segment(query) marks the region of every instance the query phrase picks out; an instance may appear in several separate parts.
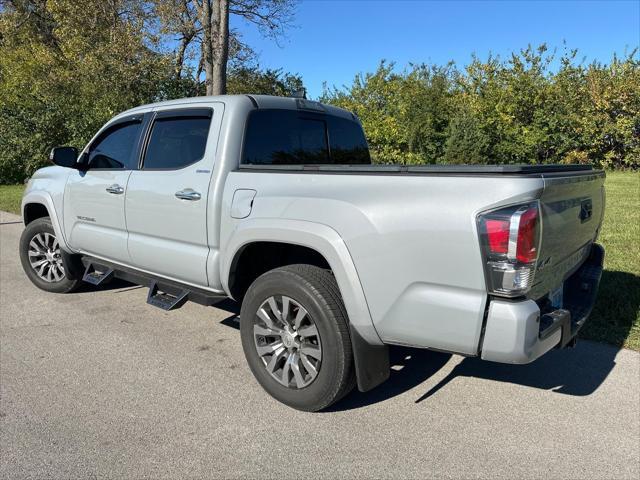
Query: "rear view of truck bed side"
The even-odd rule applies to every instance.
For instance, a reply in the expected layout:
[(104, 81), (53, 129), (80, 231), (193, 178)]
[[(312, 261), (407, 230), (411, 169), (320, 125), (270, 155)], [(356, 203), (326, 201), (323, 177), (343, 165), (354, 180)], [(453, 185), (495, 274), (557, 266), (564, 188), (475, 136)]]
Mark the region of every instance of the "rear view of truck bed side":
[[(427, 168), (408, 170), (405, 174), (382, 167), (352, 167), (307, 169), (269, 167), (241, 168), (228, 176), (224, 202), (231, 205), (234, 192), (243, 189), (256, 190), (250, 218), (232, 221), (222, 227), (221, 246), (228, 242), (235, 228), (247, 228), (261, 219), (285, 219), (331, 226), (345, 243), (356, 269), (375, 331), (384, 343), (417, 346), (472, 355), (480, 354), (489, 300), (502, 298), (488, 291), (486, 259), (481, 248), (478, 219), (481, 214), (509, 207), (535, 204), (540, 212), (540, 244), (531, 282), (526, 292), (500, 302), (533, 304), (540, 314), (535, 302), (559, 286), (586, 257), (599, 229), (603, 207), (603, 174), (588, 170), (524, 171), (495, 171), (474, 167), (470, 170)], [(581, 210), (590, 209), (589, 219), (580, 220)]]

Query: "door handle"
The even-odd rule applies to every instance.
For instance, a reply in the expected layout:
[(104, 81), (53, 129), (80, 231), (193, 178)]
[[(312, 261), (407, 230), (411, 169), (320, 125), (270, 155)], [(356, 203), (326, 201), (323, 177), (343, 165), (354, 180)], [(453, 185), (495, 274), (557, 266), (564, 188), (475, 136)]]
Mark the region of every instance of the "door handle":
[(113, 194), (123, 194), (124, 192), (124, 188), (121, 186), (117, 184), (113, 184), (106, 188), (106, 190), (107, 192)]
[(175, 193), (175, 196), (180, 199), (192, 201), (196, 201), (201, 199), (201, 195), (200, 193), (193, 190), (193, 189), (188, 188), (183, 190), (182, 190)]

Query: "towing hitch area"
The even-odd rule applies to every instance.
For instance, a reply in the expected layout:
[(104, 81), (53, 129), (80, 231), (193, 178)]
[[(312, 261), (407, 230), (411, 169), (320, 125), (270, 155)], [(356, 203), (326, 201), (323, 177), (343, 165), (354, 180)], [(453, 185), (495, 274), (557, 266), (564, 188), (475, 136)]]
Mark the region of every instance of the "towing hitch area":
[(566, 344), (564, 348), (573, 348), (576, 346), (578, 339), (578, 338), (579, 337), (575, 336)]
[(556, 330), (561, 330), (561, 339), (556, 348), (570, 348), (575, 347), (579, 330), (583, 327), (592, 311), (596, 300), (599, 282), (603, 271), (604, 248), (597, 244), (593, 244), (589, 256), (582, 266), (572, 275), (565, 280), (563, 288), (564, 295), (562, 308), (550, 311), (546, 311), (541, 315), (539, 339), (549, 338)]

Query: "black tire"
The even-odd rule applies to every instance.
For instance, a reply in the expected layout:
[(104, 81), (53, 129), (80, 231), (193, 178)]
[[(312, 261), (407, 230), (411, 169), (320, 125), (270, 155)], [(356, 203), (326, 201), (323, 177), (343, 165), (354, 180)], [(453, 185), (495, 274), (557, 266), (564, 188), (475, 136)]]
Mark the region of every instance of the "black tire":
[[(274, 269), (264, 274), (254, 281), (244, 296), (241, 309), (241, 338), (246, 359), (253, 374), (264, 389), (273, 397), (279, 401), (298, 410), (315, 412), (330, 406), (352, 390), (355, 385), (355, 374), (352, 350), (349, 333), (348, 319), (335, 278), (331, 271), (305, 264), (298, 264)], [(254, 328), (259, 307), (269, 298), (283, 295), (291, 298), (305, 309), (317, 328), (322, 347), (322, 360), (315, 378), (306, 386), (302, 388), (287, 387), (277, 381), (267, 370), (265, 363), (258, 353), (254, 336)]]
[(70, 280), (62, 271), (61, 278), (57, 280), (47, 281), (39, 277), (35, 269), (31, 264), (29, 258), (29, 254), (30, 242), (39, 234), (44, 235), (46, 234), (55, 238), (55, 233), (49, 217), (43, 217), (35, 220), (28, 224), (22, 232), (19, 244), (19, 253), (22, 266), (25, 273), (31, 282), (39, 288), (48, 292), (57, 293), (68, 293), (77, 288), (80, 282), (79, 280)]

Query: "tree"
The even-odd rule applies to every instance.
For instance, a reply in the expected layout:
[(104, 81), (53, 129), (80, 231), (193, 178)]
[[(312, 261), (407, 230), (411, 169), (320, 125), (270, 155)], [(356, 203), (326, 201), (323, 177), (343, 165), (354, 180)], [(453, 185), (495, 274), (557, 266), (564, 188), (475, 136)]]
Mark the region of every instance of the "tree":
[(229, 46), (229, 0), (203, 0), (198, 6), (199, 15), (203, 30), (203, 46), (202, 51), (205, 74), (206, 95), (220, 95), (226, 93), (226, 76)]
[(410, 70), (399, 73), (394, 72), (394, 64), (382, 61), (375, 72), (357, 75), (351, 86), (343, 90), (325, 88), (320, 101), (331, 103), (356, 113), (362, 122), (369, 144), (373, 160), (377, 163), (392, 163), (413, 164), (436, 163), (444, 150), (448, 120), (452, 66), (440, 67), (430, 67), (423, 65), (412, 65)]
[[(36, 169), (46, 164), (48, 151), (55, 145), (71, 145), (81, 148), (106, 121), (117, 113), (138, 105), (166, 99), (205, 94), (205, 85), (198, 80), (205, 67), (201, 52), (203, 33), (197, 8), (204, 0), (166, 0), (162, 2), (132, 0), (0, 0), (0, 183), (21, 182)], [(230, 31), (228, 37), (230, 91), (289, 95), (303, 83), (300, 77), (276, 70), (260, 70), (250, 49), (244, 45), (238, 32)], [(262, 27), (285, 17), (268, 9), (292, 4), (284, 1), (259, 2), (253, 0), (230, 2), (228, 7), (248, 19), (254, 18)], [(175, 51), (166, 50), (167, 36), (178, 32)], [(214, 26), (224, 21), (212, 12)], [(192, 63), (192, 55), (202, 62)], [(276, 22), (273, 27), (284, 24)]]
[(594, 63), (586, 65), (578, 60), (577, 51), (566, 49), (558, 56), (543, 44), (537, 47), (528, 46), (504, 59), (490, 55), (484, 61), (475, 56), (462, 71), (451, 65), (444, 66), (412, 65), (399, 73), (392, 64), (382, 62), (375, 72), (357, 75), (352, 84), (341, 89), (325, 89), (322, 100), (356, 112), (362, 121), (374, 161), (378, 163), (492, 163), (503, 164), (590, 163), (607, 168), (640, 168), (640, 60), (636, 49), (622, 57), (614, 56), (609, 64)]
[(352, 85), (343, 90), (325, 88), (320, 100), (324, 103), (330, 103), (355, 113), (360, 119), (367, 137), (372, 158), (377, 163), (407, 163), (409, 148), (406, 132), (402, 127), (402, 112), (404, 105), (400, 98), (403, 90), (403, 76), (394, 73), (394, 64), (381, 61), (376, 72), (357, 75), (354, 79)]
[(193, 56), (198, 59), (194, 79), (198, 82), (203, 71), (205, 76), (205, 94), (210, 95), (224, 94), (227, 90), (227, 72), (231, 63), (236, 60), (236, 67), (247, 68), (245, 62), (254, 58), (253, 51), (243, 42), (240, 33), (229, 28), (230, 16), (235, 16), (255, 25), (266, 36), (276, 40), (282, 37), (286, 28), (290, 25), (296, 0), (156, 0), (152, 3), (161, 23), (161, 32), (170, 37), (174, 35), (178, 37), (178, 45), (175, 52), (176, 64), (176, 73), (178, 77), (183, 73), (187, 52), (191, 49)]
[(228, 92), (238, 94), (249, 92), (257, 94), (280, 96), (291, 96), (297, 91), (301, 90), (303, 86), (302, 78), (300, 76), (282, 72), (282, 70), (274, 70), (268, 69), (263, 71), (258, 68), (237, 67), (232, 69), (228, 76)]
[(480, 164), (487, 163), (490, 140), (479, 121), (475, 116), (471, 109), (463, 106), (460, 111), (456, 112), (453, 116), (449, 126), (443, 158), (444, 163), (453, 164)]
[(412, 66), (412, 70), (408, 73), (404, 79), (405, 84), (401, 100), (404, 106), (402, 122), (406, 131), (409, 150), (420, 155), (422, 163), (435, 163), (443, 156), (448, 134), (448, 129), (452, 114), (454, 92), (452, 76), (456, 73), (453, 64), (449, 64), (443, 67), (423, 65)]
[(123, 0), (86, 0), (80, 4), (72, 0), (13, 0), (3, 3), (0, 18), (0, 148), (0, 184), (21, 181), (46, 162), (48, 152), (53, 146), (66, 144), (82, 147), (104, 122), (120, 111), (162, 98), (164, 85), (171, 79), (172, 58), (154, 51), (153, 39), (148, 35), (146, 15), (139, 2)]
[(197, 15), (194, 4), (191, 0), (165, 0), (154, 3), (152, 13), (160, 19), (160, 33), (166, 35), (177, 36), (177, 40), (178, 44), (175, 51), (175, 66), (174, 70), (176, 78), (181, 79), (187, 54), (188, 48), (200, 33)]

